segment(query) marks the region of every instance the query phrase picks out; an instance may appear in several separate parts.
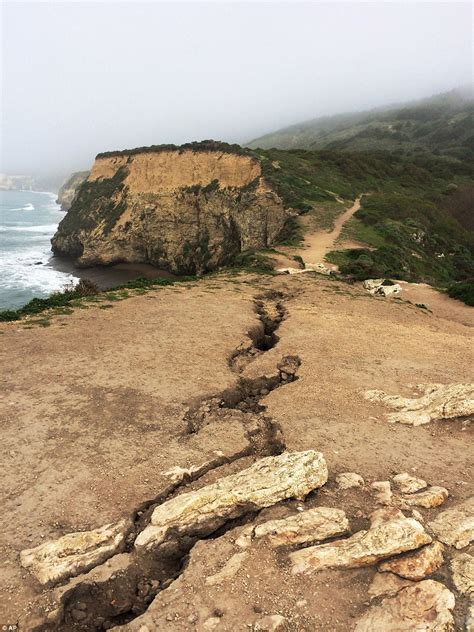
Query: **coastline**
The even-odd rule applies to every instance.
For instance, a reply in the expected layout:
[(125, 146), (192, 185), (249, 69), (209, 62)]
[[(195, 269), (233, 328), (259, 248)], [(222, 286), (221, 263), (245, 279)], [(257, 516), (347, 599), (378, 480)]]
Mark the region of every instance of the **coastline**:
[(141, 263), (119, 263), (108, 266), (97, 266), (86, 268), (82, 268), (75, 266), (72, 260), (54, 255), (52, 255), (47, 265), (60, 272), (68, 273), (79, 279), (87, 279), (92, 281), (98, 285), (100, 289), (109, 289), (141, 277), (148, 279), (166, 278), (171, 279), (179, 279), (179, 277), (165, 270), (157, 268), (149, 264)]

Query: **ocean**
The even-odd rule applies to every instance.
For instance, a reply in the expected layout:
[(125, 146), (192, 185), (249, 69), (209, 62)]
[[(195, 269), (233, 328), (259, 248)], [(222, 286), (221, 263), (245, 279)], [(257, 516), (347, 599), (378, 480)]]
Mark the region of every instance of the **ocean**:
[(56, 203), (57, 194), (49, 192), (19, 191), (0, 191), (0, 310), (19, 308), (35, 297), (44, 298), (72, 283), (76, 283), (81, 278), (87, 278), (93, 281), (101, 288), (110, 288), (139, 277), (145, 277), (151, 279), (159, 277), (177, 278), (170, 273), (147, 264), (134, 264), (120, 263), (105, 267), (98, 266), (91, 268), (75, 268), (71, 261), (52, 256), (50, 240), (64, 214)]
[(56, 203), (57, 194), (49, 192), (19, 191), (0, 191), (0, 310), (19, 308), (35, 297), (46, 297), (53, 292), (78, 279), (73, 273), (53, 268), (50, 240), (64, 214)]

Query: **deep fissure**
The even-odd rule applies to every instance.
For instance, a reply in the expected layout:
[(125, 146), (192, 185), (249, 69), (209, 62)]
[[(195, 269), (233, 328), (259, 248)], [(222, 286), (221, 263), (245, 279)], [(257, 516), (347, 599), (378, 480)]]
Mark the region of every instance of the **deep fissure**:
[[(141, 504), (132, 515), (133, 524), (126, 539), (125, 552), (117, 554), (82, 577), (64, 596), (61, 610), (56, 620), (43, 623), (33, 629), (37, 632), (68, 632), (75, 629), (85, 632), (99, 632), (127, 623), (145, 612), (158, 593), (168, 587), (182, 572), (186, 566), (191, 549), (199, 539), (215, 538), (238, 525), (253, 520), (258, 513), (257, 508), (248, 506), (240, 517), (228, 520), (206, 533), (170, 534), (165, 553), (160, 549), (141, 553), (133, 547), (136, 536), (149, 522), (154, 508), (172, 497), (184, 485), (197, 481), (209, 472), (253, 454), (264, 456), (280, 454), (285, 448), (279, 424), (265, 413), (267, 407), (259, 401), (273, 390), (298, 379), (297, 372), (301, 362), (299, 356), (284, 356), (277, 365), (275, 375), (250, 379), (239, 375), (235, 386), (202, 401), (186, 413), (184, 419), (188, 434), (198, 432), (208, 421), (217, 419), (224, 423), (228, 414), (238, 415), (249, 443), (247, 448), (231, 457), (220, 456), (171, 484), (156, 497)], [(255, 298), (254, 308), (261, 325), (248, 333), (251, 344), (243, 354), (240, 349), (230, 358), (229, 364), (236, 373), (241, 374), (244, 365), (256, 356), (273, 348), (279, 341), (276, 331), (287, 316), (287, 311), (282, 302), (284, 296), (279, 292), (272, 292)], [(236, 357), (245, 358), (245, 363), (235, 363)]]

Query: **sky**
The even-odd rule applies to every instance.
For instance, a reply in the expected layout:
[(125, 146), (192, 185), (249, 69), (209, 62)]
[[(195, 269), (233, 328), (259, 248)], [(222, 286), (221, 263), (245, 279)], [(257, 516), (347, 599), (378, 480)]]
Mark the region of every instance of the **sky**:
[(254, 2), (57, 2), (21, 2), (13, 0), (1, 4), (1, 172), (41, 175), (64, 174), (90, 167), (97, 152), (163, 143), (180, 143), (208, 138), (243, 143), (278, 128), (322, 115), (359, 110), (440, 93), (472, 81), (472, 4), (457, 2)]

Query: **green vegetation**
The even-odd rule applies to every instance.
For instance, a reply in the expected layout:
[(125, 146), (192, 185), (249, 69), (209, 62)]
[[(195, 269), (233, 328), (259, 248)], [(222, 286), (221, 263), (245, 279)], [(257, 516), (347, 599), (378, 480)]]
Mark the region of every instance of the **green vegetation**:
[(450, 285), (447, 289), (447, 292), (450, 297), (457, 299), (465, 303), (470, 306), (474, 306), (474, 280), (468, 281)]
[[(364, 191), (369, 193), (362, 198), (361, 208), (347, 224), (341, 238), (357, 240), (368, 247), (330, 253), (329, 260), (339, 265), (341, 272), (359, 280), (372, 277), (390, 276), (411, 281), (422, 281), (444, 285), (469, 278), (474, 274), (474, 234), (456, 219), (457, 195), (462, 197), (464, 225), (472, 209), (472, 198), (465, 193), (473, 190), (473, 165), (469, 162), (427, 154), (421, 154), (411, 158), (382, 152), (344, 152), (295, 150), (287, 151), (272, 149), (258, 152), (265, 177), (288, 205), (311, 217), (313, 222), (321, 224), (321, 208), (330, 207), (328, 225), (337, 215), (338, 209), (334, 194), (351, 200)], [(298, 217), (290, 217), (279, 238), (279, 243), (298, 246), (303, 236)]]
[(380, 150), (402, 153), (408, 155), (421, 151), (462, 159), (472, 159), (474, 155), (474, 105), (471, 87), (463, 89), (455, 90), (410, 104), (390, 106), (365, 112), (343, 114), (315, 119), (285, 128), (257, 139), (249, 143), (250, 147), (293, 149), (298, 148), (313, 149), (330, 149), (340, 151), (369, 151)]
[[(112, 178), (107, 178), (91, 181), (87, 180), (80, 186), (69, 210), (59, 225), (58, 230), (52, 241), (54, 253), (61, 253), (60, 238), (61, 234), (73, 235), (80, 229), (90, 229), (97, 225), (100, 221), (104, 221), (104, 232), (109, 232), (113, 227), (126, 208), (126, 198), (127, 188), (123, 182), (128, 173), (127, 167), (120, 167)], [(82, 252), (82, 244), (78, 241), (74, 242), (68, 241), (67, 255), (80, 256)]]

